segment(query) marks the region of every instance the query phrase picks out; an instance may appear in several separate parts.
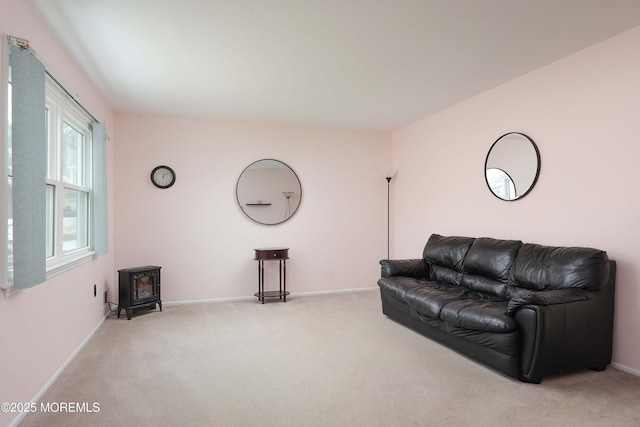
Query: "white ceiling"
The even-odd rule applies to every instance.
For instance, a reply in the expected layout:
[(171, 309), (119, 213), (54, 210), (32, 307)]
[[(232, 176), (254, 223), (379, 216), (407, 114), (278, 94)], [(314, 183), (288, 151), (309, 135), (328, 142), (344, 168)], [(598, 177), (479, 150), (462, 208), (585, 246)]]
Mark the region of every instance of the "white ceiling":
[(640, 0), (31, 0), (34, 6), (93, 79), (115, 110), (357, 129), (393, 130), (605, 39), (640, 25)]

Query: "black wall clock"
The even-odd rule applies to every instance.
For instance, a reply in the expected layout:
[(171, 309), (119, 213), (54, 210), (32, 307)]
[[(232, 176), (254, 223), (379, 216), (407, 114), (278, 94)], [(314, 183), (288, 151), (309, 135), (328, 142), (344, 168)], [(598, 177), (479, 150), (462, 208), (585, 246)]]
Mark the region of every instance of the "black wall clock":
[(171, 187), (175, 183), (176, 179), (176, 175), (172, 168), (162, 165), (154, 168), (151, 173), (151, 180), (154, 185), (159, 188), (164, 189)]

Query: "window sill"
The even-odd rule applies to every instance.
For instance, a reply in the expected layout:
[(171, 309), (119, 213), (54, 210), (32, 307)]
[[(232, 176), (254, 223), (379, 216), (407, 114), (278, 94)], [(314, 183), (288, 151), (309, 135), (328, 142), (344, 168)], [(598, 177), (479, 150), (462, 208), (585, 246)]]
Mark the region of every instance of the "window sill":
[(95, 256), (95, 252), (92, 251), (88, 252), (83, 252), (73, 257), (66, 257), (63, 263), (47, 265), (46, 278), (48, 280), (56, 276), (71, 270), (78, 266), (91, 260)]
[[(63, 263), (53, 264), (47, 264), (46, 279), (47, 280), (71, 270), (78, 266), (87, 262), (94, 258), (96, 256), (94, 251), (84, 251), (75, 256), (66, 258)], [(4, 293), (5, 297), (8, 297), (14, 294), (16, 294), (30, 288), (20, 289), (14, 289), (13, 285), (3, 286), (5, 285), (0, 284), (0, 288)]]

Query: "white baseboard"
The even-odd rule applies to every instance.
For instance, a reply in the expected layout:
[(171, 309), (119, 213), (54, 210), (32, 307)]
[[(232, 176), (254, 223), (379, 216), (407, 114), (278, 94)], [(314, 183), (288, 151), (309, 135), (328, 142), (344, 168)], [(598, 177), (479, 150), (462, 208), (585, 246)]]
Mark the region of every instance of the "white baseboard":
[[(34, 397), (31, 401), (33, 403), (37, 403), (74, 359), (93, 337), (98, 330), (103, 326), (108, 314), (103, 317), (103, 318), (89, 334), (80, 344), (76, 349), (56, 371), (49, 380)], [(12, 421), (9, 425), (9, 427), (16, 427), (27, 414), (27, 412), (23, 412)]]
[(169, 301), (163, 301), (162, 303), (163, 307), (166, 306), (189, 305), (196, 304), (202, 304), (220, 302), (228, 302), (248, 300), (255, 298), (255, 297), (244, 296), (242, 297), (233, 297), (221, 298), (203, 299), (191, 300)]
[[(198, 304), (220, 302), (228, 302), (237, 301), (254, 300), (256, 296), (243, 296), (241, 297), (237, 297), (217, 298), (209, 299), (187, 300), (162, 302), (163, 306), (172, 306), (179, 305)], [(311, 296), (318, 295), (335, 294), (359, 292), (367, 292), (377, 290), (379, 287), (370, 287), (368, 288), (361, 288), (337, 290), (319, 291), (292, 293), (290, 295), (291, 297), (298, 296)]]
[(640, 370), (634, 369), (618, 363), (616, 362), (612, 362), (611, 365), (613, 367), (620, 370), (633, 375), (636, 376), (640, 377)]
[(337, 294), (345, 293), (364, 292), (369, 292), (380, 289), (377, 286), (375, 287), (362, 288), (346, 289), (334, 290), (322, 291), (318, 291), (304, 292), (292, 294), (292, 296), (298, 295), (301, 296), (312, 296), (316, 295)]

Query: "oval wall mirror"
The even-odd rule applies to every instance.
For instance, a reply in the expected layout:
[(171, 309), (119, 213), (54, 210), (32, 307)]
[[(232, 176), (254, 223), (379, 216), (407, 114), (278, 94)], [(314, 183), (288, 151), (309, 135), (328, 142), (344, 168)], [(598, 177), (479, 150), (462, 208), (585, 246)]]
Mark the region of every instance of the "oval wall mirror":
[(538, 148), (531, 138), (524, 134), (516, 132), (510, 132), (497, 139), (491, 147), (487, 155), (485, 163), (485, 178), (490, 191), (501, 200), (511, 201), (519, 199), (529, 193), (537, 181), (540, 169), (540, 156)]
[(274, 225), (284, 222), (293, 216), (300, 206), (302, 192), (300, 182), (294, 171), (286, 164), (280, 161), (272, 159), (262, 159), (252, 163), (243, 170), (237, 182), (236, 191), (237, 202), (245, 215), (254, 221), (266, 225)]

